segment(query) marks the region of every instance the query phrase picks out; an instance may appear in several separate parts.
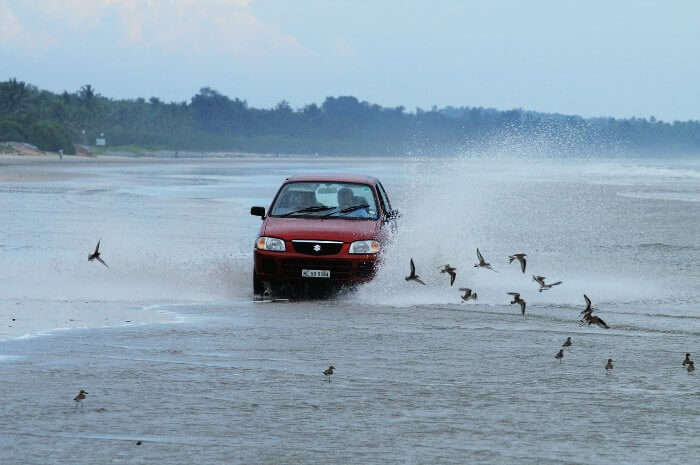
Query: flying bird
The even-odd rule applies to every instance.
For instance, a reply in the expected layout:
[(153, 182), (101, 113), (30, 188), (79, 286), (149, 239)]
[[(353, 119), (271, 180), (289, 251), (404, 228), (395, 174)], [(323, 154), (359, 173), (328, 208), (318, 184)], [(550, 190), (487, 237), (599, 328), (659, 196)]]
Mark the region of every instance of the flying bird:
[(537, 282), (540, 286), (539, 292), (542, 292), (544, 290), (548, 290), (555, 286), (562, 284), (562, 281), (555, 282), (550, 284), (546, 284), (545, 279), (546, 281), (546, 277), (542, 276), (537, 276), (533, 275), (533, 280)]
[(460, 291), (464, 292), (464, 293), (461, 297), (463, 301), (467, 301), (471, 299), (476, 300), (477, 300), (478, 297), (476, 292), (471, 292), (473, 291), (469, 288), (459, 288)]
[(609, 358), (606, 365), (605, 366), (606, 373), (607, 373), (614, 368), (613, 364), (613, 360), (610, 358)]
[(91, 261), (96, 260), (103, 264), (104, 266), (109, 268), (107, 264), (103, 261), (101, 257), (101, 253), (99, 251), (100, 244), (100, 240), (99, 239), (95, 249), (93, 253), (88, 256), (88, 261)]
[(588, 323), (588, 327), (592, 324), (596, 324), (598, 326), (602, 328), (609, 329), (609, 327), (600, 317), (589, 314), (591, 313), (586, 313), (583, 318), (583, 322)]
[(76, 402), (76, 406), (79, 405), (83, 406), (82, 405), (82, 399), (83, 401), (86, 397), (88, 393), (84, 390), (81, 389), (78, 394), (74, 397), (74, 401)]
[(329, 384), (331, 381), (331, 377), (333, 374), (335, 367), (331, 365), (328, 369), (324, 370), (323, 374), (327, 377)]
[(518, 260), (520, 264), (521, 269), (522, 273), (525, 273), (527, 260), (526, 262), (526, 260), (527, 254), (523, 253), (518, 253), (508, 256), (509, 260), (509, 264), (511, 264), (514, 260)]
[(419, 275), (416, 274), (415, 265), (412, 258), (410, 260), (410, 272), (409, 276), (406, 276), (405, 279), (407, 281), (412, 281), (410, 280), (416, 281), (421, 284), (424, 285), (426, 284), (421, 280)]
[(476, 257), (479, 261), (479, 263), (474, 263), (474, 268), (486, 268), (492, 271), (497, 271), (492, 268), (490, 263), (485, 260), (484, 261), (484, 257), (479, 250), (477, 246), (476, 253)]
[(564, 356), (564, 349), (560, 349), (556, 355), (555, 354), (555, 359), (557, 359), (561, 362)]
[(580, 314), (581, 315), (589, 314), (596, 310), (593, 306), (592, 308), (592, 303), (589, 297), (585, 294), (583, 296), (586, 303), (586, 307), (585, 308)]
[(562, 347), (569, 347), (573, 344), (572, 343), (571, 337), (567, 337), (566, 341), (563, 343)]
[(452, 287), (456, 278), (456, 267), (452, 267), (448, 264), (446, 264), (441, 267), (440, 272), (443, 273), (448, 273), (450, 276), (450, 284)]
[(510, 292), (507, 294), (513, 296), (513, 300), (510, 303), (511, 305), (516, 303), (520, 305), (521, 309), (521, 314), (525, 317), (526, 301), (521, 298), (519, 293), (515, 292)]

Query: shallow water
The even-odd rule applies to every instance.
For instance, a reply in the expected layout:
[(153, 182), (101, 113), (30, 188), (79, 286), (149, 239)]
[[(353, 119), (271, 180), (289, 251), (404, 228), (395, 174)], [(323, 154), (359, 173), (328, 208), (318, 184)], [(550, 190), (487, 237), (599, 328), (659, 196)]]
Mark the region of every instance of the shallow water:
[[(0, 463), (9, 463), (340, 463), (692, 463), (700, 450), (700, 441), (692, 434), (700, 425), (700, 380), (680, 367), (685, 352), (697, 353), (700, 317), (698, 202), (686, 200), (700, 194), (700, 163), (686, 161), (494, 160), (367, 160), (293, 158), (101, 163), (44, 167), (2, 167), (11, 171), (56, 170), (53, 180), (14, 179), (0, 183), (2, 203), (0, 239), (0, 318), (15, 317), (24, 329), (0, 328)], [(323, 302), (253, 304), (250, 300), (250, 251), (260, 220), (247, 214), (251, 204), (266, 205), (283, 178), (293, 172), (362, 172), (379, 176), (404, 217), (377, 279), (354, 293)], [(612, 329), (577, 326), (585, 291)], [(428, 286), (414, 286), (402, 280), (412, 256)], [(542, 274), (565, 283), (541, 294), (529, 274)], [(507, 291), (520, 291), (529, 304), (526, 319), (508, 301)], [(85, 259), (99, 237), (109, 270)], [(499, 273), (471, 268), (477, 245)], [(504, 257), (519, 250), (530, 254), (527, 275)], [(469, 286), (479, 292), (479, 303), (461, 304), (456, 287)], [(447, 261), (459, 269), (454, 289), (436, 268)], [(561, 363), (552, 358), (568, 335), (575, 341)], [(79, 328), (51, 333), (54, 314), (74, 320), (61, 326)], [(77, 408), (71, 398), (82, 388), (90, 392), (83, 406)], [(320, 372), (332, 363), (338, 369), (329, 384)], [(603, 367), (608, 357), (615, 359), (614, 373), (605, 375)]]

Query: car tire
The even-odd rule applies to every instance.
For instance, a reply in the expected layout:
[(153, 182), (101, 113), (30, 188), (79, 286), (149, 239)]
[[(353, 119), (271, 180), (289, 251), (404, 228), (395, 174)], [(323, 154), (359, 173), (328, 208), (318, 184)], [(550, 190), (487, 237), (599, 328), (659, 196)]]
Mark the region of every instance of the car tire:
[(256, 275), (254, 271), (253, 273), (253, 292), (254, 296), (262, 296), (264, 292), (264, 284)]

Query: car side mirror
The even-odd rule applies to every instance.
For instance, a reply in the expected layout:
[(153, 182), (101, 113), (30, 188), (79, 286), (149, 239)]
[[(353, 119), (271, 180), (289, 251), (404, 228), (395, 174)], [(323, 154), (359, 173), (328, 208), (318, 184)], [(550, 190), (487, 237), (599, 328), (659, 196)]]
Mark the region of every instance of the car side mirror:
[(399, 211), (395, 209), (394, 210), (390, 210), (386, 215), (387, 220), (391, 220), (400, 218), (401, 215)]
[(260, 216), (261, 218), (265, 218), (265, 207), (256, 206), (252, 206), (250, 211), (251, 215), (256, 216)]

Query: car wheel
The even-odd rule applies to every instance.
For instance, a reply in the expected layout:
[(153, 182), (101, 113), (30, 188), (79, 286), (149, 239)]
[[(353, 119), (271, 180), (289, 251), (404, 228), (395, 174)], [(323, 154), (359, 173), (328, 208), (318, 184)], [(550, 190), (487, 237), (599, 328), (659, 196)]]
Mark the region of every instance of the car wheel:
[(253, 290), (254, 296), (262, 296), (264, 292), (264, 285), (262, 281), (256, 276), (255, 272), (253, 272)]

